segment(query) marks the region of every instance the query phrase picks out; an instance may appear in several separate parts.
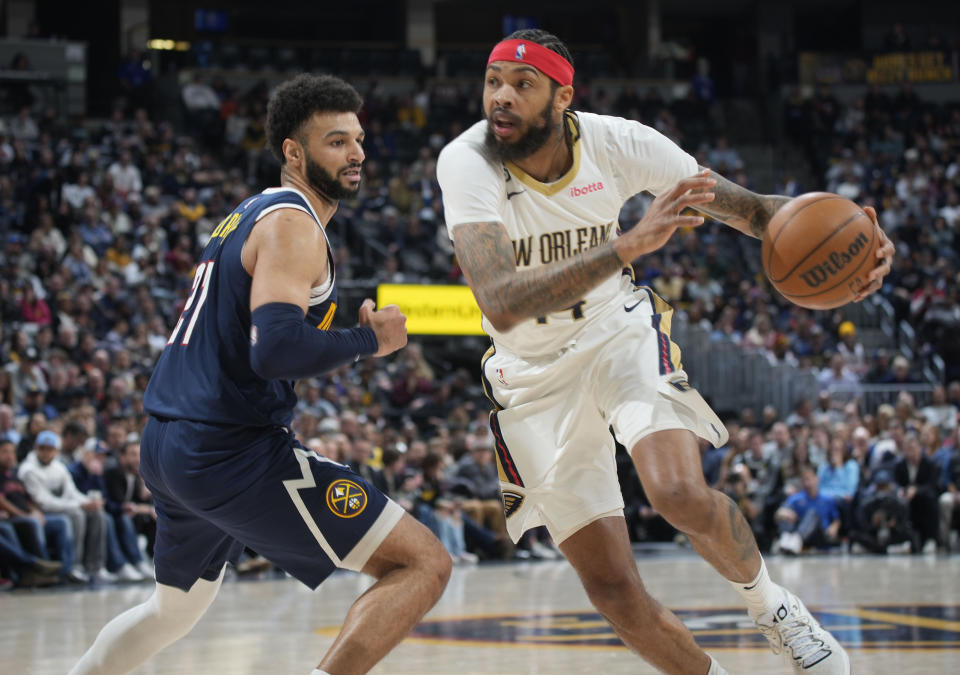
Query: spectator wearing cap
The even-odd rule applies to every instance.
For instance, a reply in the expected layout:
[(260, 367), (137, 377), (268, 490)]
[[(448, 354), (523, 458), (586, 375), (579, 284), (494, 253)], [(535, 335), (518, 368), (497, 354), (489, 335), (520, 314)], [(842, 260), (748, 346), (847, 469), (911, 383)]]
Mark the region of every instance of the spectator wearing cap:
[(86, 495), (78, 489), (66, 465), (56, 459), (61, 445), (60, 437), (52, 431), (43, 431), (37, 435), (35, 446), (20, 466), (18, 476), (23, 482), (31, 498), (45, 514), (62, 514), (70, 520), (74, 541), (74, 556), (76, 563), (66, 573), (69, 580), (84, 584), (92, 577), (103, 580), (111, 578), (104, 568), (106, 549), (106, 529), (102, 498), (98, 495)]
[(868, 365), (864, 347), (857, 339), (857, 331), (855, 325), (850, 321), (843, 321), (838, 328), (838, 337), (837, 352), (843, 356), (845, 365), (859, 377), (861, 378), (867, 373)]
[(32, 386), (25, 392), (21, 414), (29, 417), (37, 413), (42, 413), (47, 421), (58, 418), (58, 412), (55, 407), (46, 402), (46, 391), (36, 386)]
[(10, 372), (15, 396), (21, 400), (27, 392), (33, 389), (44, 390), (48, 389), (45, 375), (41, 366), (39, 352), (32, 344), (23, 349), (19, 363), (8, 364), (7, 368)]

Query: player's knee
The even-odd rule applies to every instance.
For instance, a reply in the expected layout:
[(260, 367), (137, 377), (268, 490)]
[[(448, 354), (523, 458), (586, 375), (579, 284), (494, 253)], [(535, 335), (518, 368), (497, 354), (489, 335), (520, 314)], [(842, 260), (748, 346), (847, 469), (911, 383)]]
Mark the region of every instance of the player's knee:
[(442, 545), (438, 542), (430, 553), (427, 564), (433, 580), (433, 587), (437, 598), (442, 594), (449, 580), (452, 570), (452, 560), (450, 555)]
[(684, 532), (696, 532), (711, 523), (710, 513), (714, 506), (713, 492), (704, 482), (692, 479), (683, 479), (651, 489), (648, 494), (652, 507), (674, 527)]
[(598, 611), (605, 616), (612, 619), (627, 611), (636, 611), (646, 605), (645, 601), (648, 596), (642, 582), (637, 574), (633, 574), (628, 570), (618, 572), (584, 575), (581, 580), (591, 602)]

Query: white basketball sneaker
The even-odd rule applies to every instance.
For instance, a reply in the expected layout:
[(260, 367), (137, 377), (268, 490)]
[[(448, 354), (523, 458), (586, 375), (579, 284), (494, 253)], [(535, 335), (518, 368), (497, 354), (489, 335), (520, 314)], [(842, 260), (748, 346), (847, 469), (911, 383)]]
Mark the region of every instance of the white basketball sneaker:
[(795, 673), (814, 675), (849, 675), (850, 671), (849, 657), (834, 637), (820, 625), (807, 609), (801, 600), (785, 589), (785, 600), (773, 614), (765, 614), (754, 619), (758, 627), (768, 641), (774, 654), (783, 654), (792, 664)]

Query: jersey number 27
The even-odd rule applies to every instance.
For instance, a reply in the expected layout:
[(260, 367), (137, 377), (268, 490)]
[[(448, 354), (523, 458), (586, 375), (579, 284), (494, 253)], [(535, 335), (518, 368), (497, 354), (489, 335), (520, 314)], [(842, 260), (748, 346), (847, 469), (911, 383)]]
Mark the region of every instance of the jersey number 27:
[[(201, 309), (208, 295), (209, 284), (214, 267), (214, 261), (210, 260), (199, 263), (194, 276), (191, 294), (185, 304), (179, 319), (168, 340), (167, 345), (173, 344), (183, 325), (187, 314), (193, 309), (181, 341), (181, 345), (187, 345), (194, 329)], [(196, 307), (193, 306), (196, 301)]]

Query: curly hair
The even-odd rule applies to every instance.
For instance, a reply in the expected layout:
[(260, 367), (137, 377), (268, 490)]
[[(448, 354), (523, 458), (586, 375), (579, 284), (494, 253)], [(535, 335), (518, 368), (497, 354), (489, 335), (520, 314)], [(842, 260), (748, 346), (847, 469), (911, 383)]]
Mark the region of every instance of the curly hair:
[(330, 75), (316, 75), (304, 73), (280, 85), (276, 90), (267, 107), (266, 129), (267, 139), (271, 150), (282, 165), (286, 161), (281, 147), (285, 138), (295, 138), (299, 141), (303, 124), (316, 112), (349, 112), (358, 113), (363, 103), (361, 96), (352, 86), (340, 78)]
[(556, 36), (542, 29), (522, 29), (513, 32), (503, 40), (526, 40), (538, 44), (555, 52), (564, 58), (573, 66), (575, 65), (571, 54), (567, 46)]

